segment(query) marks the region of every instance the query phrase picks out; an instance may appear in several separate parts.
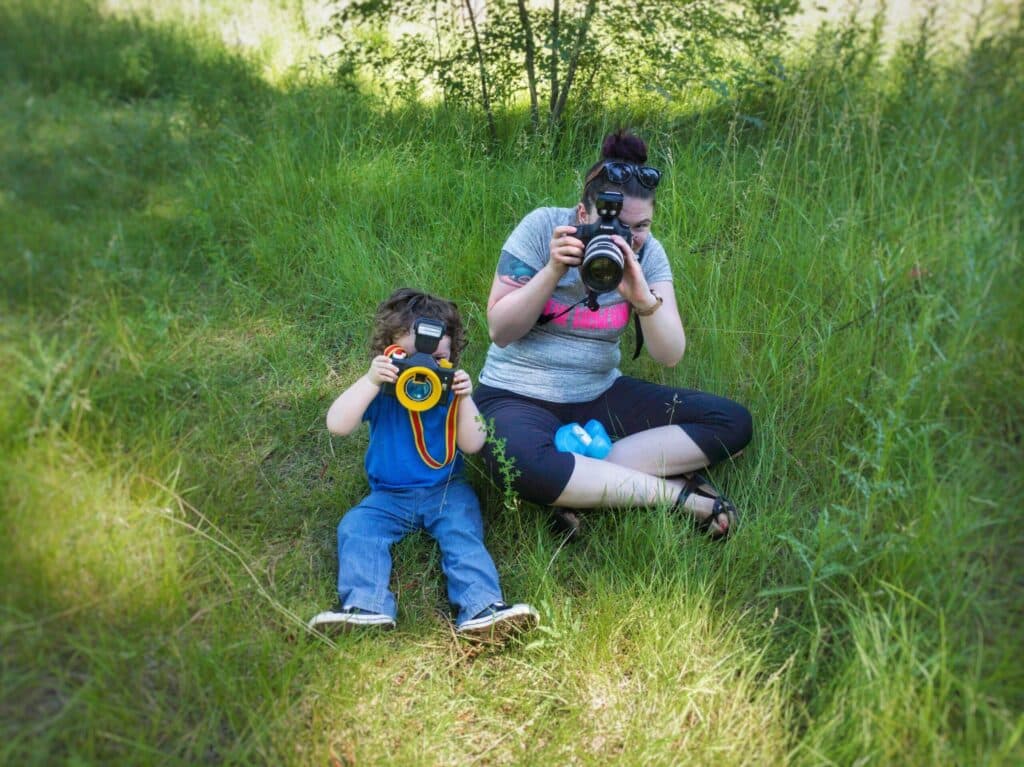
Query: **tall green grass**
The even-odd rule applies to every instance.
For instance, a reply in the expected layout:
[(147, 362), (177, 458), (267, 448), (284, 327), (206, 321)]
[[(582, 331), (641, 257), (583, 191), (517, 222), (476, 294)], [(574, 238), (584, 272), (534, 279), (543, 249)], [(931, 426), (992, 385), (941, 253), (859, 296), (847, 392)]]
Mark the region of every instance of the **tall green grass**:
[[(525, 134), (514, 116), (502, 128), (506, 144), (491, 149), (476, 118), (427, 107), (383, 108), (311, 78), (271, 86), (260, 77), (260, 61), (231, 52), (204, 30), (123, 15), (71, 0), (43, 9), (26, 2), (0, 7), (0, 371), (0, 584), (0, 762), (15, 764), (587, 763), (1008, 764), (1020, 762), (1024, 681), (1017, 658), (1021, 625), (1021, 231), (1021, 19), (954, 52), (924, 34), (883, 58), (867, 27), (834, 29), (794, 53), (785, 83), (699, 111), (685, 104), (664, 114), (575, 115), (558, 147)], [(539, 606), (543, 628), (507, 650), (471, 647), (453, 638), (435, 546), (421, 534), (396, 546), (393, 585), (401, 604), (397, 633), (326, 642), (306, 634), (302, 622), (333, 599), (336, 521), (365, 491), (362, 436), (331, 440), (322, 423), (329, 401), (365, 368), (369, 315), (390, 288), (409, 283), (455, 298), (470, 323), (466, 367), (478, 372), (487, 349), (485, 298), (502, 238), (535, 205), (571, 205), (601, 133), (626, 115), (652, 142), (655, 162), (666, 169), (655, 229), (671, 255), (689, 342), (686, 360), (672, 371), (639, 360), (627, 372), (735, 396), (756, 414), (756, 441), (734, 465), (714, 471), (745, 513), (740, 535), (714, 547), (659, 510), (588, 515), (584, 542), (564, 548), (547, 532), (542, 511), (508, 498), (470, 461), (507, 597)]]

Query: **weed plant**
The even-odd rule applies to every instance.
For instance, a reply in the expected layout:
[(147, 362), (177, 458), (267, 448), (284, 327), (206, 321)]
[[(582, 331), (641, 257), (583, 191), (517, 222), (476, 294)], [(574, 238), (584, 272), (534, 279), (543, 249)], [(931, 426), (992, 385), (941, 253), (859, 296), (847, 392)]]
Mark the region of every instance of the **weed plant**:
[[(884, 57), (869, 23), (827, 28), (791, 55), (785, 81), (725, 103), (678, 105), (662, 113), (572, 114), (558, 143), (525, 132), (526, 114), (499, 126), (504, 144), (491, 150), (479, 119), (426, 106), (385, 108), (310, 77), (268, 83), (259, 65), (196, 27), (104, 12), (99, 4), (66, 0), (44, 6), (18, 0), (0, 7), (0, 541), (0, 762), (8, 764), (732, 764), (1013, 764), (1022, 762), (1021, 575), (1022, 269), (1021, 265), (1023, 28), (1020, 15), (952, 50), (925, 24)], [(304, 620), (333, 601), (336, 522), (365, 493), (363, 436), (332, 440), (323, 421), (330, 400), (366, 368), (368, 323), (377, 302), (397, 285), (410, 284), (454, 298), (468, 320), (467, 370), (479, 371), (487, 348), (485, 301), (501, 242), (522, 215), (539, 204), (572, 205), (601, 134), (626, 118), (648, 138), (664, 171), (654, 231), (669, 251), (689, 343), (684, 363), (670, 370), (627, 361), (628, 373), (729, 395), (754, 411), (756, 438), (743, 457), (713, 472), (744, 512), (744, 527), (727, 545), (712, 545), (663, 509), (588, 514), (583, 542), (565, 547), (548, 532), (544, 511), (520, 502), (469, 460), (507, 597), (539, 606), (544, 624), (522, 643), (500, 650), (467, 646), (453, 637), (435, 545), (416, 535), (396, 546), (392, 584), (400, 606), (396, 633), (325, 640), (305, 631)]]

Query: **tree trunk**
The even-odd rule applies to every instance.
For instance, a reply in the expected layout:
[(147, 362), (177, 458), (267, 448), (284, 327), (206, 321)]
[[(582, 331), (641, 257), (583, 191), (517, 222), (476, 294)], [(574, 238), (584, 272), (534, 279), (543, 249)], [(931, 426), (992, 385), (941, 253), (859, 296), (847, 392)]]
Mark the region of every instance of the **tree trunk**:
[(497, 134), (496, 125), (489, 97), (488, 82), (484, 58), (474, 11), (471, 0), (464, 0), (465, 6), (472, 30), (474, 41), (474, 48), (477, 56), (483, 105), (486, 113), (492, 147), (497, 147)]
[(551, 91), (549, 105), (549, 117), (553, 114), (558, 100), (558, 84), (560, 48), (560, 0), (554, 0), (551, 27), (551, 56), (550, 79)]
[[(440, 59), (443, 51), (443, 42), (440, 21), (438, 14), (437, 2), (435, 2), (431, 19), (434, 33), (435, 59)], [(446, 107), (449, 101), (449, 91), (447, 83), (442, 83), (442, 97)]]
[(525, 63), (530, 100), (530, 111), (532, 128), (536, 131), (539, 124), (539, 113), (535, 65), (535, 50), (531, 24), (528, 11), (526, 7), (526, 0), (517, 0), (520, 22), (525, 38)]
[(557, 100), (551, 114), (551, 122), (557, 125), (564, 111), (568, 95), (571, 88), (577, 67), (596, 6), (596, 0), (589, 0), (580, 25), (566, 75), (565, 82), (560, 86)]

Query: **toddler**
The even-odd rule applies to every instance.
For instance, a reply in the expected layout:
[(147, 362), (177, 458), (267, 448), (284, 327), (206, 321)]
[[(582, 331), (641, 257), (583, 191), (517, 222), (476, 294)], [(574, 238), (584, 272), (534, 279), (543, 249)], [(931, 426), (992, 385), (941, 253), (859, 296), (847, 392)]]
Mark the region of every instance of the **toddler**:
[[(389, 588), (392, 561), (389, 548), (411, 531), (424, 528), (438, 543), (450, 602), (457, 608), (456, 629), (461, 635), (503, 637), (535, 627), (539, 616), (529, 604), (505, 604), (495, 566), (483, 542), (483, 523), (476, 494), (462, 476), (462, 453), (476, 453), (484, 446), (485, 434), (471, 395), (473, 382), (464, 370), (453, 368), (465, 343), (463, 326), (456, 306), (451, 302), (405, 287), (394, 292), (377, 308), (371, 342), (372, 361), (367, 372), (336, 399), (327, 413), (327, 427), (333, 435), (349, 435), (365, 420), (371, 432), (365, 462), (371, 493), (345, 514), (338, 527), (338, 605), (311, 618), (309, 627), (326, 632), (362, 627), (395, 628), (396, 600)], [(400, 372), (394, 361), (417, 354), (433, 356), (427, 382)], [(436, 404), (419, 410), (436, 398)]]

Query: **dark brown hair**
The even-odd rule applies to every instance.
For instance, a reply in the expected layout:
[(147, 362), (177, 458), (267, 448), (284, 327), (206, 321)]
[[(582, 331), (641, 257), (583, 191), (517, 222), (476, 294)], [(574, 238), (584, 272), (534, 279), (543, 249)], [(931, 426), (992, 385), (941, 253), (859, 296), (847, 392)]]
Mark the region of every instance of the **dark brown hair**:
[(382, 354), (385, 348), (394, 343), (397, 338), (412, 330), (415, 319), (426, 318), (443, 322), (446, 327), (445, 333), (451, 337), (451, 363), (456, 364), (466, 344), (465, 332), (456, 303), (410, 288), (399, 288), (378, 305), (374, 318), (370, 341), (371, 355), (376, 356)]
[[(600, 170), (604, 163), (610, 161), (618, 161), (642, 165), (646, 163), (648, 158), (648, 148), (643, 139), (629, 132), (623, 127), (615, 132), (606, 135), (602, 143), (600, 159), (590, 167), (584, 177), (589, 178)], [(622, 192), (625, 196), (643, 199), (654, 199), (655, 191), (640, 184), (635, 175), (622, 185), (610, 181), (602, 172), (584, 185), (581, 200), (588, 209), (592, 208), (601, 192), (610, 190)]]

